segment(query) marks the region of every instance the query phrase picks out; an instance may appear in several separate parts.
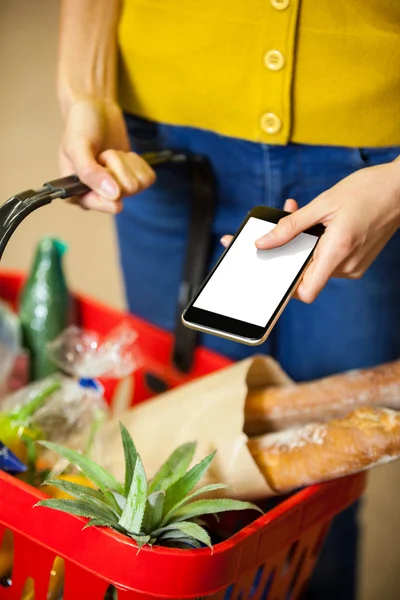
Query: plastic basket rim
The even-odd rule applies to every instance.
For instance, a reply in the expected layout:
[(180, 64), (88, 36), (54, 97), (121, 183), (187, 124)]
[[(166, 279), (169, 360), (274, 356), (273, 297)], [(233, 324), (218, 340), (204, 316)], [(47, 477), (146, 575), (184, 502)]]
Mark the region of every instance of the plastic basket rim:
[[(213, 554), (226, 552), (250, 535), (255, 526), (259, 528), (266, 526), (271, 522), (275, 522), (280, 518), (284, 518), (291, 508), (312, 500), (337, 486), (342, 484), (344, 480), (355, 480), (364, 474), (361, 473), (308, 486), (287, 497), (276, 506), (256, 518), (250, 523), (228, 538), (213, 545)], [(150, 547), (146, 545), (140, 551), (154, 554), (181, 557), (189, 554), (193, 556), (207, 555), (211, 552), (209, 548), (189, 549), (169, 548), (156, 545)], [(35, 503), (43, 499), (50, 498), (44, 492), (6, 473), (0, 471), (0, 479), (28, 494), (35, 499)], [(138, 546), (134, 540), (114, 530), (110, 527), (96, 527), (102, 534), (112, 538), (118, 543), (122, 543), (137, 552)], [(66, 516), (85, 525), (89, 519), (70, 514)], [(3, 521), (0, 512), (0, 523), (6, 528), (10, 527)], [(23, 531), (19, 531), (23, 536), (30, 537)], [(42, 543), (35, 538), (31, 538), (37, 543)]]
[[(177, 568), (212, 572), (201, 585), (198, 576), (185, 583), (185, 591), (178, 597), (197, 598), (213, 594), (233, 584), (247, 572), (264, 564), (268, 558), (287, 550), (296, 539), (300, 539), (304, 533), (319, 524), (323, 526), (331, 521), (332, 517), (340, 512), (359, 497), (365, 487), (366, 473), (362, 473), (306, 488), (288, 498), (233, 536), (214, 546), (212, 552), (208, 549), (184, 550), (156, 546), (142, 548), (140, 554), (134, 541), (109, 529), (95, 528), (82, 532), (82, 527), (78, 529), (79, 524), (84, 525), (86, 519), (59, 512), (60, 519), (55, 525), (55, 530), (60, 531), (60, 527), (66, 526), (73, 521), (72, 534), (59, 538), (47, 540), (46, 535), (40, 538), (35, 531), (25, 531), (22, 524), (5, 522), (0, 513), (0, 530), (8, 529), (55, 556), (59, 556), (67, 562), (117, 588), (147, 594), (149, 598), (178, 598), (173, 584), (168, 593), (161, 591), (148, 579), (143, 581), (134, 574), (144, 569), (146, 573), (159, 568), (163, 562), (173, 571)], [(97, 548), (102, 546), (109, 552), (118, 554), (128, 552), (124, 557), (130, 566), (129, 573), (106, 566), (95, 550), (91, 551), (87, 559), (87, 548)], [(18, 488), (22, 495), (22, 507), (33, 509), (31, 500), (43, 498), (45, 494), (23, 482), (17, 481)], [(331, 498), (331, 491), (336, 499), (328, 512), (321, 504), (312, 520), (304, 518), (304, 513), (309, 516), (310, 511), (306, 512), (308, 499), (314, 512), (318, 496)], [(82, 545), (86, 552), (75, 552), (76, 543), (71, 548), (68, 544), (82, 534), (88, 536)], [(15, 479), (4, 473), (0, 473), (0, 485), (15, 487)], [(284, 522), (282, 533), (278, 535), (280, 521)], [(291, 524), (289, 537), (287, 517)], [(266, 552), (272, 541), (271, 552)], [(265, 519), (263, 525), (259, 527), (261, 519)]]

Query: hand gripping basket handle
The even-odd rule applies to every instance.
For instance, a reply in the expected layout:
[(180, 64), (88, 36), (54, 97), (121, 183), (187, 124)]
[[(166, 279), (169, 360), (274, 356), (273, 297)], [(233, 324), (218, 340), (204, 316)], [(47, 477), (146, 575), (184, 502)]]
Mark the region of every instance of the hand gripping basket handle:
[[(175, 344), (172, 357), (174, 366), (179, 370), (185, 372), (191, 371), (197, 339), (197, 333), (183, 326), (180, 315), (205, 276), (209, 251), (211, 226), (216, 201), (214, 177), (207, 159), (201, 156), (167, 150), (145, 154), (141, 156), (152, 166), (156, 168), (165, 165), (186, 164), (191, 172), (193, 183), (193, 198), (187, 251), (182, 284), (180, 289)], [(75, 174), (45, 183), (41, 188), (36, 190), (30, 189), (13, 196), (0, 206), (0, 259), (11, 236), (20, 223), (32, 212), (58, 198), (64, 199), (87, 193), (91, 189), (83, 184)]]

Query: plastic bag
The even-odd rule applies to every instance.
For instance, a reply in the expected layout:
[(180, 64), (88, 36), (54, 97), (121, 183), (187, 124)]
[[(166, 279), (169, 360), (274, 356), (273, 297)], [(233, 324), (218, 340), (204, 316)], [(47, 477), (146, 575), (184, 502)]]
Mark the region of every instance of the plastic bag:
[(33, 416), (51, 397), (53, 393), (61, 387), (61, 383), (54, 379), (48, 379), (43, 382), (29, 386), (7, 397), (3, 403), (0, 415), (0, 441), (8, 447), (20, 460), (27, 461), (31, 466), (35, 461), (35, 441), (43, 438), (42, 432), (33, 422)]
[[(105, 391), (96, 377), (109, 378), (122, 378), (133, 372), (139, 364), (140, 358), (136, 343), (138, 335), (129, 325), (122, 324), (103, 338), (97, 334), (81, 330), (74, 326), (68, 328), (55, 340), (49, 344), (49, 356), (67, 374), (53, 376), (27, 386), (6, 398), (2, 407), (3, 414), (24, 415), (23, 421), (24, 428), (35, 432), (35, 439), (42, 439), (58, 443), (90, 455), (93, 440), (98, 429), (107, 414), (108, 408), (103, 396)], [(39, 453), (45, 464), (61, 472), (66, 466), (61, 464), (53, 453), (42, 448)]]
[(107, 406), (103, 398), (103, 388), (99, 385), (88, 388), (77, 381), (68, 377), (60, 376), (61, 388), (52, 394), (51, 398), (32, 415), (32, 423), (42, 431), (44, 439), (84, 450), (90, 430), (94, 421), (100, 418), (100, 413), (107, 411)]
[(111, 331), (108, 335), (103, 337), (94, 332), (80, 330), (78, 327), (72, 326), (66, 329), (61, 335), (48, 345), (48, 355), (60, 369), (73, 377), (86, 379), (97, 378), (110, 378), (121, 379), (126, 377), (138, 368), (142, 359), (137, 345), (138, 333), (126, 323), (123, 323)]
[[(79, 329), (75, 326), (68, 327), (61, 335), (48, 345), (48, 355), (67, 376), (61, 378), (62, 384), (61, 389), (52, 396), (51, 402), (48, 402), (35, 413), (33, 421), (44, 432), (46, 439), (68, 444), (69, 446), (78, 447), (83, 450), (89, 444), (93, 430), (99, 423), (108, 409), (103, 397), (103, 389), (97, 378), (125, 378), (139, 366), (140, 356), (136, 343), (138, 338), (137, 332), (128, 325), (123, 323), (103, 337), (96, 333)], [(90, 437), (83, 441), (82, 436)]]
[[(0, 439), (19, 459), (27, 464), (28, 470), (23, 479), (32, 485), (40, 485), (48, 476), (49, 470), (56, 466), (60, 471), (59, 456), (36, 442), (41, 440), (52, 441), (86, 453), (90, 451), (93, 438), (106, 413), (107, 406), (103, 399), (103, 387), (97, 384), (88, 387), (69, 377), (56, 375), (42, 381), (33, 383), (6, 398), (0, 414)], [(65, 470), (65, 463), (61, 469)]]
[(21, 387), (27, 383), (29, 366), (28, 363), (27, 355), (22, 348), (22, 336), (19, 318), (5, 302), (0, 301), (0, 398)]
[[(93, 424), (102, 419), (102, 413), (106, 413), (107, 405), (103, 398), (103, 388), (98, 382), (94, 382), (89, 386), (83, 382), (64, 376), (60, 375), (51, 377), (39, 382), (34, 382), (6, 398), (3, 403), (0, 415), (17, 415), (19, 424), (25, 428), (40, 433), (35, 435), (35, 439), (42, 439), (68, 445), (77, 449), (84, 450), (88, 442)], [(58, 387), (43, 397), (43, 392), (52, 388), (56, 382)], [(42, 402), (35, 404), (35, 398), (43, 398)], [(24, 408), (29, 412), (20, 419), (19, 415), (24, 415)]]

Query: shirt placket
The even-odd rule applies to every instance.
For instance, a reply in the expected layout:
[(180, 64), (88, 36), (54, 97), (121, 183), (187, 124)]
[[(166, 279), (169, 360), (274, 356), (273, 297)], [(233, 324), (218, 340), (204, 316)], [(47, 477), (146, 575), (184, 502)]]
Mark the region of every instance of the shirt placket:
[(294, 69), (295, 46), (300, 0), (266, 0), (264, 47), (263, 51), (261, 71), (261, 105), (258, 125), (262, 142), (268, 144), (285, 144), (289, 142), (292, 123), (292, 113), (291, 98)]

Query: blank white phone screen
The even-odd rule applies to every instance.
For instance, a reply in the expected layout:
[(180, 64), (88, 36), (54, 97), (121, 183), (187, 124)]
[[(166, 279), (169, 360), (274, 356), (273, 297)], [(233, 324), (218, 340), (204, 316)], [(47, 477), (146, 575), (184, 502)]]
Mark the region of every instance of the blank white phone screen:
[(278, 306), (311, 253), (318, 240), (318, 236), (302, 233), (290, 242), (279, 248), (268, 250), (258, 250), (255, 245), (255, 240), (273, 229), (276, 224), (252, 217), (247, 222), (216, 270), (194, 303), (194, 307), (259, 326), (265, 327), (271, 319)]

